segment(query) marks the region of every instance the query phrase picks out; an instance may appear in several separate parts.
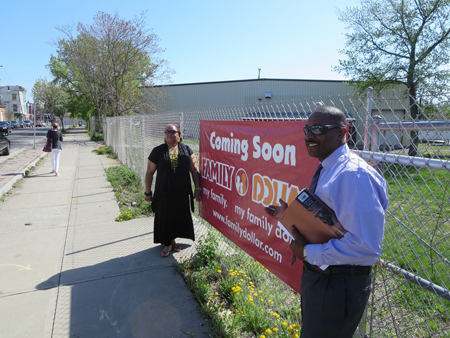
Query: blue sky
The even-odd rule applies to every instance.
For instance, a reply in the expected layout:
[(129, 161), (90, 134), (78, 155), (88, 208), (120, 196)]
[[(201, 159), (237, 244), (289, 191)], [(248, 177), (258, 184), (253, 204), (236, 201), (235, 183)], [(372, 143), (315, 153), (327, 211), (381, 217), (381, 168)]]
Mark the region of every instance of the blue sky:
[(128, 20), (146, 10), (147, 24), (160, 39), (159, 46), (166, 49), (162, 57), (168, 60), (170, 68), (175, 71), (171, 78), (172, 84), (249, 79), (258, 78), (258, 67), (262, 78), (345, 80), (343, 74), (332, 71), (332, 67), (338, 65), (338, 60), (343, 57), (337, 50), (344, 48), (344, 26), (337, 18), (337, 7), (344, 10), (346, 6), (358, 6), (359, 0), (296, 0), (236, 0), (220, 1), (193, 0), (189, 1), (175, 0), (158, 1), (152, 0), (82, 0), (76, 1), (24, 0), (19, 2), (4, 1), (0, 7), (0, 20), (2, 29), (0, 51), (0, 85), (21, 85), (27, 89), (27, 100), (32, 100), (31, 90), (38, 77), (52, 78), (46, 66), (52, 54), (56, 54), (51, 42), (63, 35), (55, 28), (80, 22), (90, 24), (96, 12), (118, 13), (120, 17)]

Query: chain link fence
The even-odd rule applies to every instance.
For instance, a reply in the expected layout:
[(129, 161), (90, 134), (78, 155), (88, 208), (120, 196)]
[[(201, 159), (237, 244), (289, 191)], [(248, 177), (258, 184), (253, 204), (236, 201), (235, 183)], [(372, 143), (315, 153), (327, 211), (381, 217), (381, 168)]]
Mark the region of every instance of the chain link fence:
[[(168, 123), (180, 123), (183, 141), (193, 149), (199, 159), (200, 120), (287, 120), (306, 119), (318, 104), (337, 106), (346, 113), (350, 122), (349, 146), (364, 159), (372, 163), (389, 183), (390, 204), (387, 212), (383, 253), (375, 268), (371, 296), (365, 317), (356, 337), (450, 337), (450, 184), (450, 120), (449, 95), (423, 98), (416, 102), (407, 95), (383, 92), (374, 98), (370, 88), (365, 96), (332, 97), (310, 97), (288, 102), (274, 102), (241, 107), (231, 107), (158, 113), (126, 117), (107, 118), (102, 122), (105, 143), (112, 146), (123, 164), (128, 166), (144, 180), (148, 156), (153, 148), (163, 142), (163, 130)], [(249, 264), (254, 260), (220, 234), (196, 213), (194, 217), (197, 234), (216, 232), (223, 245), (236, 254), (226, 258), (239, 260), (239, 264)], [(267, 274), (266, 292), (273, 295), (275, 310), (285, 306), (293, 291), (271, 274)], [(418, 111), (411, 116), (412, 105), (417, 105)], [(300, 322), (300, 311), (292, 314)]]

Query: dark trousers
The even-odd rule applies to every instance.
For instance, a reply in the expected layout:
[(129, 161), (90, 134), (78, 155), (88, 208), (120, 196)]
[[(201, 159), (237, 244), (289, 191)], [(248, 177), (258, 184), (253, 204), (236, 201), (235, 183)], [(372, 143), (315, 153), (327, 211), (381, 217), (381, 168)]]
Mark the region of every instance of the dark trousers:
[(371, 276), (370, 267), (359, 267), (353, 268), (349, 266), (335, 266), (335, 270), (333, 273), (333, 266), (328, 269), (324, 272), (320, 271), (316, 266), (312, 266), (305, 263), (304, 265), (301, 285), (302, 319), (301, 338), (351, 338), (355, 332), (364, 312), (369, 296), (371, 288)]

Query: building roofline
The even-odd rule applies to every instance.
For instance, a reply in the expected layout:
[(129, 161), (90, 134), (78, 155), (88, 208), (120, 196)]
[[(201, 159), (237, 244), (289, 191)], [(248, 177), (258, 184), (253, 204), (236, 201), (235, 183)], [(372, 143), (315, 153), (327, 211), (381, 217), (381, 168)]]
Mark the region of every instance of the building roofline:
[(268, 81), (284, 81), (307, 82), (331, 82), (338, 83), (351, 82), (348, 80), (325, 80), (303, 79), (291, 79), (269, 78), (262, 78), (260, 79), (249, 79), (237, 80), (219, 81), (203, 82), (191, 83), (173, 84), (161, 85), (149, 86), (145, 86), (145, 88), (152, 87), (170, 87), (190, 85), (202, 85), (213, 84), (232, 83), (245, 82)]
[(9, 91), (16, 90), (14, 91), (27, 92), (27, 89), (22, 86), (18, 85), (2, 85), (1, 84), (0, 89), (8, 88), (9, 86)]

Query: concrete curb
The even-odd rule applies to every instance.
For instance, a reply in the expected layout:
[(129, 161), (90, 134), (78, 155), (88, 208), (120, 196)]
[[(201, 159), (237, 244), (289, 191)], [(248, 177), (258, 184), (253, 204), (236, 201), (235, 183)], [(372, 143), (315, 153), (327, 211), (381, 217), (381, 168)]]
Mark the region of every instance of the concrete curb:
[(8, 191), (12, 189), (15, 183), (19, 180), (25, 177), (25, 173), (30, 167), (35, 166), (37, 162), (47, 156), (48, 153), (44, 152), (40, 155), (33, 161), (24, 168), (20, 173), (16, 175), (8, 182), (2, 187), (0, 187), (0, 198), (4, 196)]

